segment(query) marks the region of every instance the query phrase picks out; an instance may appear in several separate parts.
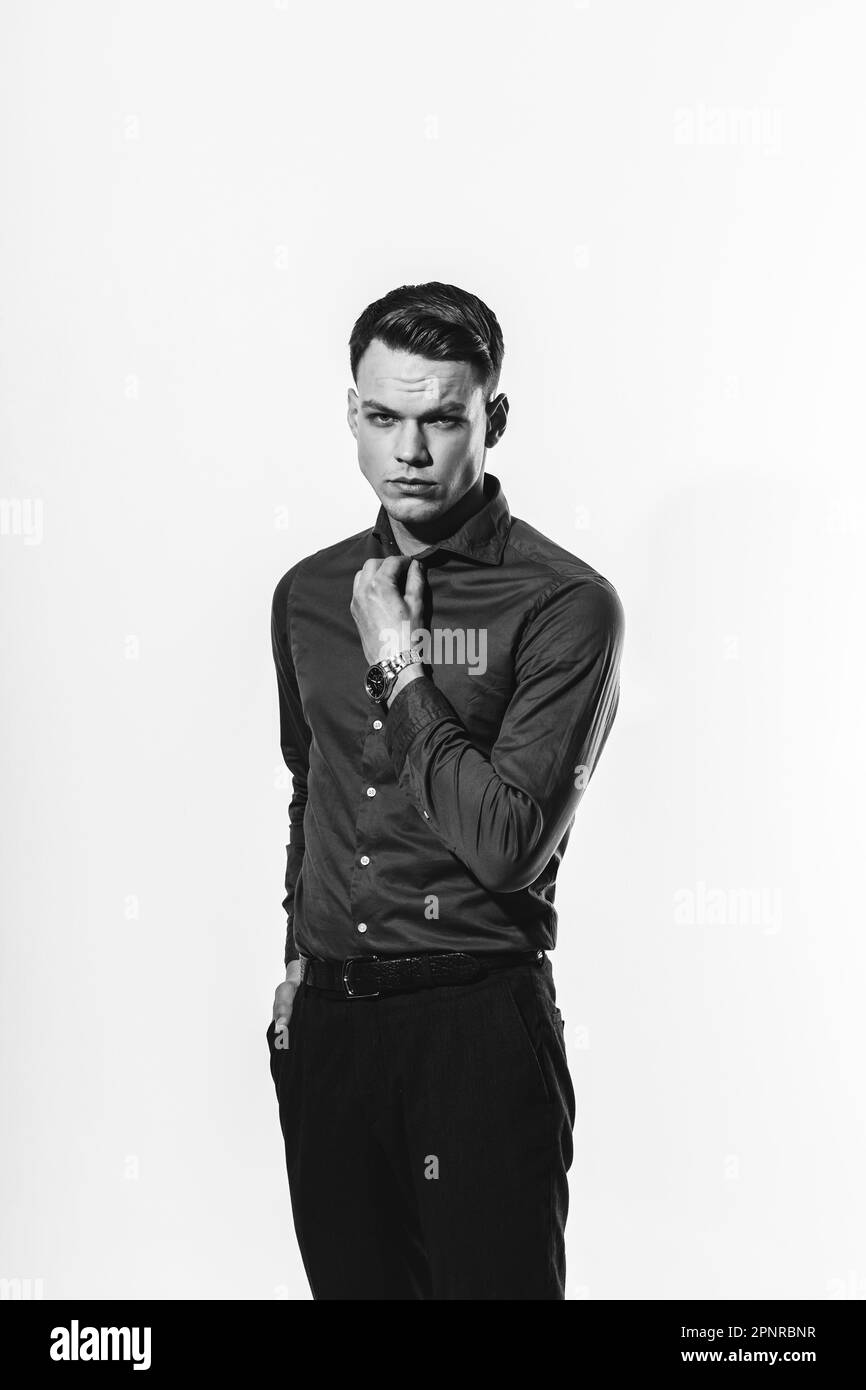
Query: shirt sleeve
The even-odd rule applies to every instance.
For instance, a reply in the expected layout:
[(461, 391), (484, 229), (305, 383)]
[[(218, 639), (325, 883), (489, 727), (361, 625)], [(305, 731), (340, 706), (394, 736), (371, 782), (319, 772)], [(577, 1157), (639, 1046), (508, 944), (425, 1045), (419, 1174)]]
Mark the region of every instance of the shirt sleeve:
[(304, 718), (291, 650), (290, 611), (291, 584), (295, 573), (293, 568), (279, 581), (274, 593), (271, 612), (271, 639), (277, 678), (281, 749), (283, 758), (292, 775), (293, 790), (289, 806), (289, 842), (286, 847), (285, 897), (282, 905), (287, 915), (284, 960), (286, 966), (298, 957), (293, 928), (295, 890), (303, 862), (304, 848), (304, 816), (307, 800), (307, 782), (311, 733)]
[(513, 893), (532, 884), (546, 867), (570, 822), (602, 752), (618, 708), (625, 613), (616, 590), (604, 577), (566, 576), (545, 589), (524, 626), (515, 656), (515, 689), (489, 756), (475, 746), (448, 700), (426, 674), (406, 684), (389, 707), (385, 730), (386, 744), (400, 784), (440, 839), (490, 892)]

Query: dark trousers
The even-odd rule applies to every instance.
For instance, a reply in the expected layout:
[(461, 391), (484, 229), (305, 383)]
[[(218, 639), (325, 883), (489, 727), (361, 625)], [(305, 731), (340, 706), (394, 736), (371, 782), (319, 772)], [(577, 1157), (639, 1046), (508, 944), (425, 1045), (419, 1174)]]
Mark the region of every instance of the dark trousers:
[(568, 1206), (567, 1172), (572, 1160), (575, 1098), (567, 1062), (562, 1017), (556, 1006), (551, 962), (545, 955), (539, 962), (493, 971), (479, 981), (375, 998), (353, 998), (301, 984), (296, 994), (286, 1048), (278, 1046), (273, 1021), (267, 1030), (270, 1065), (279, 1105), (295, 1231), (314, 1299), (564, 1299), (565, 1280), (564, 1230)]

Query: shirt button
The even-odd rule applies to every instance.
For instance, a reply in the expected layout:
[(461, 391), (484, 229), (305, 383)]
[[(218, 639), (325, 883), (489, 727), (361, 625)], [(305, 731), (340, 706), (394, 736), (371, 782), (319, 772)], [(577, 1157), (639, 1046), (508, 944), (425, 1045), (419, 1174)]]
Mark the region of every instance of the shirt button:
[(360, 857), (360, 864), (364, 866), (369, 865), (370, 861), (370, 857), (365, 854)]
[(367, 930), (367, 924), (362, 922), (357, 925), (357, 929), (359, 933), (365, 933)]
[(373, 728), (378, 731), (382, 729), (383, 725), (382, 721), (379, 719), (373, 720)]
[(366, 791), (367, 796), (371, 798), (376, 795), (376, 789), (373, 787), (368, 787)]

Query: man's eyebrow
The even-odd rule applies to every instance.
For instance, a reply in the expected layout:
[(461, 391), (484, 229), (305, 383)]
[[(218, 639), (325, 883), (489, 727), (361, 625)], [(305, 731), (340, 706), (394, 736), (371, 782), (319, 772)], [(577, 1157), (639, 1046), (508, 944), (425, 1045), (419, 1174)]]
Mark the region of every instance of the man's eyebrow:
[[(467, 418), (462, 406), (458, 403), (451, 404), (443, 403), (420, 414), (416, 418), (422, 421), (446, 416), (463, 419)], [(362, 408), (368, 409), (388, 415), (394, 418), (400, 418), (400, 412), (373, 399), (365, 399), (362, 403)]]

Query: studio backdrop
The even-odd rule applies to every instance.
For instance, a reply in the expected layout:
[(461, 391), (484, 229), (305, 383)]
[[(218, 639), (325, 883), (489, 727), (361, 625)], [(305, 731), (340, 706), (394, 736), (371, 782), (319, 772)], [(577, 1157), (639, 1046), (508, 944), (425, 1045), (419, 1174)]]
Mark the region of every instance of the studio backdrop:
[(374, 524), (377, 509), (346, 424), (349, 329), (364, 306), (396, 285), (438, 279), (471, 289), (495, 310), (504, 331), (509, 430), (488, 461), (516, 514), (586, 561), (616, 585), (626, 616), (620, 712), (581, 806), (557, 886), (558, 940), (552, 958), (577, 1102), (567, 1247), (569, 1299), (862, 1298), (866, 1292), (862, 856), (864, 838), (862, 341), (865, 316), (861, 11), (854, 0), (640, 0), (445, 1), (431, 10), (394, 3), (10, 3), (3, 6), (0, 397), (2, 624), (2, 1105), (0, 1269), (5, 1297), (309, 1298), (294, 1236), (265, 1032), (283, 963), (288, 774), (281, 758), (269, 608), (276, 580), (301, 557)]

